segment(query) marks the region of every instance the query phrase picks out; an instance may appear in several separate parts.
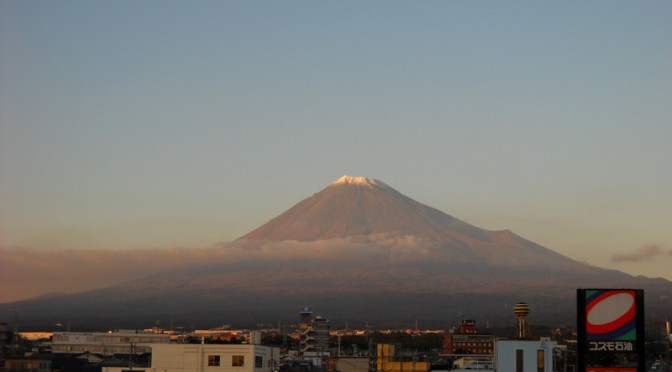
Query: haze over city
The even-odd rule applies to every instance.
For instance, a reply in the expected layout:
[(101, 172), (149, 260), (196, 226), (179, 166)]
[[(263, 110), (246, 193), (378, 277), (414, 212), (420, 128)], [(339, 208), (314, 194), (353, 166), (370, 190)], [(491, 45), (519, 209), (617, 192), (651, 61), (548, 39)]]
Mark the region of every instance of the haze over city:
[[(672, 279), (672, 166), (672, 105), (672, 23), (672, 3), (661, 1), (638, 3), (619, 1), (586, 3), (362, 2), (48, 2), (0, 1), (0, 279), (0, 287), (17, 281), (17, 275), (36, 274), (36, 279), (0, 298), (0, 302), (38, 295), (46, 282), (69, 279), (63, 271), (109, 271), (175, 263), (242, 236), (346, 174), (380, 179), (413, 199), (487, 230), (508, 230), (573, 259), (635, 275)], [(62, 291), (74, 291), (104, 285), (74, 277)]]

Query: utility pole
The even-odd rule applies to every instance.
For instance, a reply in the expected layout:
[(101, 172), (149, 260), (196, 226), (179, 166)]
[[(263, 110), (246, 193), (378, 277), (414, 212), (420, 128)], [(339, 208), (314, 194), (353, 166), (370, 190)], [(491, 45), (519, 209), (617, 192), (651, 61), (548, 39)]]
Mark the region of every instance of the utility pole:
[(133, 357), (134, 347), (133, 342), (130, 342), (130, 347), (129, 364), (129, 371), (133, 371)]

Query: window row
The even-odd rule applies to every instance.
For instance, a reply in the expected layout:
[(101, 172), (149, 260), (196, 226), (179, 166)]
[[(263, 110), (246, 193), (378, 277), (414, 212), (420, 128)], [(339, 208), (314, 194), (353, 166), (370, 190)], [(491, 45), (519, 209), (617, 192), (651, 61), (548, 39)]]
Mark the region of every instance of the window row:
[[(231, 361), (231, 366), (234, 367), (243, 367), (245, 363), (245, 357), (242, 355), (233, 355)], [(219, 355), (208, 355), (208, 366), (221, 366), (221, 356)], [(255, 365), (256, 363), (257, 362), (255, 358)]]

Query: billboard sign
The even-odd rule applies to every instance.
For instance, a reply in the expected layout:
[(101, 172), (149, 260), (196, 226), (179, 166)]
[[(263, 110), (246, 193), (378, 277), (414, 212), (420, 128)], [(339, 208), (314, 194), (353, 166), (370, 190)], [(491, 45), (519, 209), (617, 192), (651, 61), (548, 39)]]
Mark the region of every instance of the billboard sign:
[(637, 289), (577, 289), (577, 306), (578, 356), (579, 372), (644, 372), (644, 311), (643, 290)]

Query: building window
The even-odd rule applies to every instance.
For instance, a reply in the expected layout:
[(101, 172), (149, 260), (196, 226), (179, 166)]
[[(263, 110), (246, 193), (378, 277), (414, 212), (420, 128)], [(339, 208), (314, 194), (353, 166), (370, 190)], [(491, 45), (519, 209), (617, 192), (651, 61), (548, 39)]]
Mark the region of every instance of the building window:
[(244, 366), (244, 356), (242, 355), (233, 355), (232, 358), (232, 366), (235, 367), (240, 367)]
[(538, 351), (537, 349), (537, 372), (545, 372), (545, 352), (543, 349), (539, 349)]
[(220, 356), (218, 355), (208, 355), (208, 366), (220, 366)]
[(517, 349), (516, 352), (516, 372), (524, 372), (524, 354), (522, 349)]
[(263, 368), (263, 357), (261, 356), (255, 356), (255, 368)]

